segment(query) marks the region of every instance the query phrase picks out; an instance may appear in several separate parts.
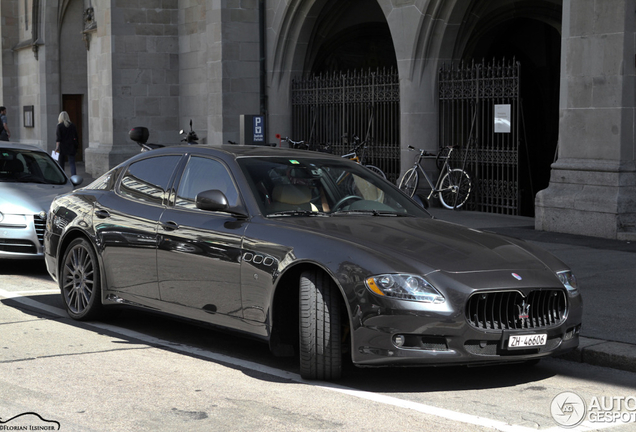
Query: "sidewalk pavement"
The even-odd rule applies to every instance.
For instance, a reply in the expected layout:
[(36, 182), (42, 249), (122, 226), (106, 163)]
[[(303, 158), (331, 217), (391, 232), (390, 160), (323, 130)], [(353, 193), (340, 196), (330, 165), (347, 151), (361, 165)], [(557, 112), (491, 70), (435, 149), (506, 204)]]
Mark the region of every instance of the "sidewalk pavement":
[[(80, 187), (83, 187), (91, 183), (95, 178), (85, 172), (85, 166), (84, 162), (76, 162), (76, 173), (83, 178), (83, 181)], [(70, 168), (68, 162), (65, 167), (65, 171), (68, 176), (70, 176)]]
[[(519, 238), (533, 243), (549, 251), (571, 267), (578, 281), (584, 304), (583, 322), (579, 348), (563, 357), (569, 360), (636, 372), (636, 320), (634, 316), (636, 309), (636, 242), (612, 240), (585, 236), (539, 231), (534, 230), (534, 218), (467, 211), (456, 211), (433, 207), (428, 210), (436, 218), (474, 228)], [(86, 174), (83, 162), (78, 162), (76, 173), (84, 178), (82, 186), (86, 186), (95, 179)]]
[(456, 211), (439, 208), (428, 209), (436, 218), (478, 229), (519, 238), (537, 245), (549, 251), (571, 267), (578, 281), (584, 307), (580, 344), (577, 350), (564, 356), (565, 359), (629, 371), (636, 372), (636, 321), (633, 316), (636, 309), (636, 242), (612, 240), (585, 236), (539, 231), (534, 230), (534, 218), (528, 217), (502, 215), (461, 210)]

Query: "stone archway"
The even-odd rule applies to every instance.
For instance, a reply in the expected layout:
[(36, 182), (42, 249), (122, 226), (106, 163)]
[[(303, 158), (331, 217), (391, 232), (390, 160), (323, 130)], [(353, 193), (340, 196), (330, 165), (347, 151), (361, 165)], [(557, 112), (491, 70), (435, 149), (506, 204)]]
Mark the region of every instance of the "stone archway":
[[(270, 93), (274, 93), (286, 95), (291, 94), (291, 79), (299, 77), (307, 77), (313, 73), (330, 72), (343, 73), (348, 70), (361, 69), (372, 67), (391, 67), (398, 68), (395, 47), (386, 17), (388, 0), (354, 0), (345, 2), (337, 0), (292, 0), (271, 24), (270, 32), (276, 36), (272, 44), (268, 61)], [(289, 101), (282, 98), (269, 98), (269, 118), (270, 130), (287, 136), (292, 130)], [(352, 58), (347, 54), (353, 52), (357, 55)], [(365, 53), (360, 53), (360, 48), (364, 45)]]
[(559, 86), (561, 62), (560, 38), (562, 14), (562, 0), (533, 0), (457, 3), (448, 15), (449, 20), (446, 24), (446, 30), (442, 32), (438, 64), (457, 64), (461, 61), (468, 65), (474, 62), (510, 61), (514, 58), (521, 66), (520, 82), (523, 132), (520, 137), (519, 171), (520, 213), (527, 216), (534, 215), (534, 198), (537, 192), (549, 184), (551, 165), (554, 160), (558, 139), (559, 115)]
[(397, 61), (391, 33), (382, 9), (376, 1), (360, 0), (355, 0), (344, 2), (336, 0), (329, 0), (324, 6), (316, 23), (312, 30), (312, 34), (304, 63), (305, 74), (327, 72), (334, 72), (343, 73), (348, 71), (381, 68), (397, 68)]
[(499, 8), (486, 12), (473, 24), (471, 33), (460, 57), (467, 63), (471, 61), (500, 61), (514, 59), (520, 63), (520, 101), (522, 133), (520, 137), (519, 172), (520, 208), (521, 215), (534, 216), (534, 199), (537, 192), (549, 185), (551, 166), (555, 158), (558, 139), (559, 115), (559, 87), (561, 60), (561, 11), (554, 3), (537, 1), (535, 7), (510, 9), (510, 5), (503, 5)]

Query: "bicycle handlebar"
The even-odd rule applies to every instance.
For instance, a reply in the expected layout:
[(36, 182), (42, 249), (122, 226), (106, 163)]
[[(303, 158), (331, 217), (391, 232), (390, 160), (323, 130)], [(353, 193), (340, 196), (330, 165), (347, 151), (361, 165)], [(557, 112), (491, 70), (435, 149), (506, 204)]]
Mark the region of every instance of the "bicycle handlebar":
[[(409, 150), (416, 150), (420, 152), (421, 156), (437, 156), (437, 154), (433, 153), (431, 153), (423, 149), (415, 148), (414, 146), (410, 145), (408, 147)], [(451, 149), (455, 150), (461, 148), (457, 145), (450, 145), (445, 147)]]
[(415, 150), (419, 151), (421, 156), (436, 156), (436, 154), (428, 152), (428, 151), (421, 149), (415, 148), (414, 146), (410, 145), (408, 147), (409, 150)]
[(294, 145), (304, 144), (304, 141), (294, 141), (290, 138), (288, 137), (284, 137), (286, 138), (282, 138), (281, 141), (288, 142)]

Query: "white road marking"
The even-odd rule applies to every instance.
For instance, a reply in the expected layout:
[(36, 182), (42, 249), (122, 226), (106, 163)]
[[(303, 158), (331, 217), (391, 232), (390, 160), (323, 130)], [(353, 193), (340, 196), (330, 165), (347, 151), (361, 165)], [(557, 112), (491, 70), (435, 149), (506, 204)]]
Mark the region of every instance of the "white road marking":
[(37, 290), (17, 291), (11, 292), (11, 293), (22, 296), (22, 295), (37, 294), (60, 294), (60, 290), (58, 289), (54, 289), (56, 290)]
[[(311, 381), (304, 380), (298, 374), (274, 368), (253, 362), (236, 358), (222, 354), (212, 352), (199, 348), (180, 344), (157, 338), (135, 331), (104, 323), (94, 322), (88, 322), (84, 324), (127, 337), (137, 339), (150, 345), (163, 347), (204, 358), (217, 362), (225, 363), (265, 374), (316, 387), (383, 404), (411, 410), (438, 417), (477, 426), (488, 427), (504, 432), (537, 432), (537, 429), (518, 425), (512, 425), (501, 421), (459, 412), (379, 394), (355, 389), (327, 382)], [(0, 297), (13, 299), (27, 306), (34, 307), (60, 317), (67, 317), (66, 310), (38, 302), (30, 298), (23, 297), (20, 293), (7, 291), (0, 289)], [(588, 422), (584, 422), (575, 428), (569, 428), (568, 431), (583, 432), (604, 429), (621, 426), (626, 423), (593, 424)], [(548, 429), (539, 429), (543, 432), (563, 432), (563, 428), (556, 426)]]

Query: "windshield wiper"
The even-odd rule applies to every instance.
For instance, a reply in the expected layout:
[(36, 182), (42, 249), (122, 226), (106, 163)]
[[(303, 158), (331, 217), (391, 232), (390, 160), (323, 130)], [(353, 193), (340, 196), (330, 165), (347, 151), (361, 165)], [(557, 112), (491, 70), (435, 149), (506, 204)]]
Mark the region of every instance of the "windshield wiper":
[(380, 210), (369, 210), (359, 209), (357, 210), (341, 210), (331, 213), (334, 214), (342, 214), (346, 215), (351, 214), (356, 214), (376, 216), (385, 217), (412, 217), (412, 215), (404, 213), (399, 213), (394, 211)]
[(302, 210), (288, 210), (284, 211), (281, 211), (269, 214), (265, 217), (271, 217), (292, 216), (303, 216), (328, 217), (329, 215), (325, 213), (320, 211)]

